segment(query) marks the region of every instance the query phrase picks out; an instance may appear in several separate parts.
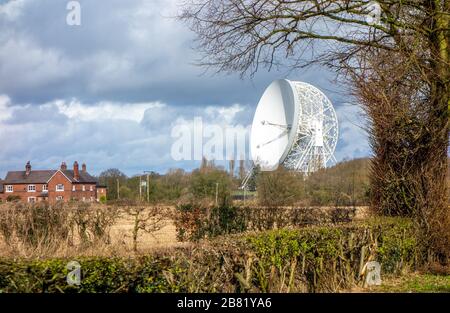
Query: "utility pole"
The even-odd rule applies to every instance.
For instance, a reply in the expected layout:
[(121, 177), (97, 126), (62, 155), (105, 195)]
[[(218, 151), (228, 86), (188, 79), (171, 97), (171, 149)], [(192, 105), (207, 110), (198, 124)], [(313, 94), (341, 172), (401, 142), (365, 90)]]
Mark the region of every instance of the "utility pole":
[(149, 175), (147, 172), (147, 202), (149, 202), (149, 197), (150, 193), (149, 188)]
[(141, 203), (142, 199), (142, 177), (140, 174), (139, 179), (139, 200)]
[(218, 188), (219, 184), (220, 183), (216, 182), (216, 188), (215, 203), (216, 208), (218, 204)]
[(355, 201), (356, 203), (355, 198), (355, 171), (353, 171), (352, 180), (352, 204), (355, 209)]
[(120, 199), (120, 192), (119, 179), (116, 179), (117, 183), (117, 198)]
[(147, 202), (149, 202), (150, 191), (149, 186), (150, 188), (149, 181), (149, 173), (151, 173), (151, 171), (144, 171), (144, 174), (147, 174), (146, 179), (146, 184), (147, 198)]

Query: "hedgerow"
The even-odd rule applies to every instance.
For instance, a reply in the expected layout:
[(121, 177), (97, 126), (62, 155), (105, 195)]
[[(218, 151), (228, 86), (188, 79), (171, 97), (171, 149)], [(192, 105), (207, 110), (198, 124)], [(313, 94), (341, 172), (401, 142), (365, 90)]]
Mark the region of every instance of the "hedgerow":
[(212, 238), (222, 235), (240, 233), (246, 231), (263, 231), (277, 228), (296, 227), (310, 225), (348, 223), (352, 221), (356, 213), (356, 208), (331, 208), (279, 207), (255, 207), (221, 206), (213, 207), (188, 204), (177, 206), (174, 221), (176, 226), (178, 239), (182, 241), (196, 241), (206, 238)]
[(68, 259), (28, 260), (16, 260), (0, 259), (0, 292), (104, 292), (108, 293), (121, 292), (143, 293), (150, 292), (320, 292), (337, 291), (357, 285), (363, 282), (362, 269), (367, 261), (375, 260), (380, 262), (382, 267), (382, 275), (412, 269), (417, 266), (416, 248), (413, 224), (407, 219), (390, 218), (361, 223), (330, 226), (316, 226), (294, 229), (283, 229), (260, 232), (248, 232), (243, 234), (222, 236), (212, 240), (201, 241), (188, 247), (159, 252), (150, 255), (132, 258), (82, 258), (77, 260), (81, 266), (81, 284), (77, 286), (69, 286), (66, 281)]

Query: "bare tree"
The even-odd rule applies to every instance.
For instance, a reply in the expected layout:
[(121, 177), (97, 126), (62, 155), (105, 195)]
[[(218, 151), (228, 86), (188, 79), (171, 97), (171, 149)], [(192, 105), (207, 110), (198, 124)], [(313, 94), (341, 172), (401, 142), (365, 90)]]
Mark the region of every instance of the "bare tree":
[(156, 207), (147, 207), (139, 205), (131, 205), (126, 207), (125, 212), (133, 218), (132, 241), (133, 239), (133, 251), (137, 253), (137, 243), (139, 234), (143, 231), (152, 235), (157, 231), (161, 229), (166, 225), (167, 217), (166, 210), (162, 208)]
[(364, 71), (356, 71), (350, 70), (354, 83), (353, 93), (364, 108), (370, 121), (370, 137), (374, 155), (371, 170), (371, 191), (373, 204), (383, 214), (415, 217), (420, 230), (419, 237), (422, 243), (420, 246), (426, 250), (430, 247), (441, 252), (448, 251), (448, 243), (450, 239), (450, 214), (447, 208), (446, 185), (440, 179), (445, 180), (446, 170), (442, 168), (440, 155), (435, 152), (440, 150), (442, 143), (439, 139), (442, 130), (433, 112), (427, 104), (430, 91), (424, 83), (424, 78), (414, 65), (418, 61), (417, 55), (413, 54), (379, 52), (360, 61), (365, 62)]
[(280, 166), (278, 169), (272, 172), (261, 172), (256, 179), (258, 191), (258, 201), (260, 205), (268, 207), (276, 207), (289, 206), (293, 205), (300, 200), (305, 197), (304, 190), (304, 183), (303, 176), (298, 173), (288, 171)]

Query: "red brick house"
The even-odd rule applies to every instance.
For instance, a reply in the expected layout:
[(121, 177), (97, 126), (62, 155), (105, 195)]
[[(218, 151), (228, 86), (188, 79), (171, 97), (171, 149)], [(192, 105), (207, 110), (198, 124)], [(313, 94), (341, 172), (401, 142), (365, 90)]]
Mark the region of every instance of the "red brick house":
[(102, 195), (106, 196), (106, 187), (99, 185), (97, 179), (88, 173), (84, 163), (80, 172), (78, 162), (75, 161), (72, 170), (68, 170), (65, 162), (62, 162), (59, 170), (32, 170), (30, 162), (25, 165), (25, 171), (12, 171), (8, 172), (5, 179), (0, 181), (0, 199), (4, 202), (10, 199), (19, 199), (25, 202), (32, 203), (40, 201), (47, 201), (52, 202), (62, 201), (67, 202), (73, 200), (90, 202), (99, 201)]

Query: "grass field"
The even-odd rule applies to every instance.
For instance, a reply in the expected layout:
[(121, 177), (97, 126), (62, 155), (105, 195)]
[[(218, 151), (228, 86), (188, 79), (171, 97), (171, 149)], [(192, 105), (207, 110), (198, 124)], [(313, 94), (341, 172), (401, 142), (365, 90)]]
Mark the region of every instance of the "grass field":
[(450, 275), (439, 275), (419, 273), (409, 273), (401, 276), (394, 277), (392, 276), (388, 276), (384, 278), (381, 286), (376, 286), (368, 288), (356, 288), (351, 291), (355, 292), (375, 292), (396, 293), (400, 292), (407, 293), (450, 293)]

